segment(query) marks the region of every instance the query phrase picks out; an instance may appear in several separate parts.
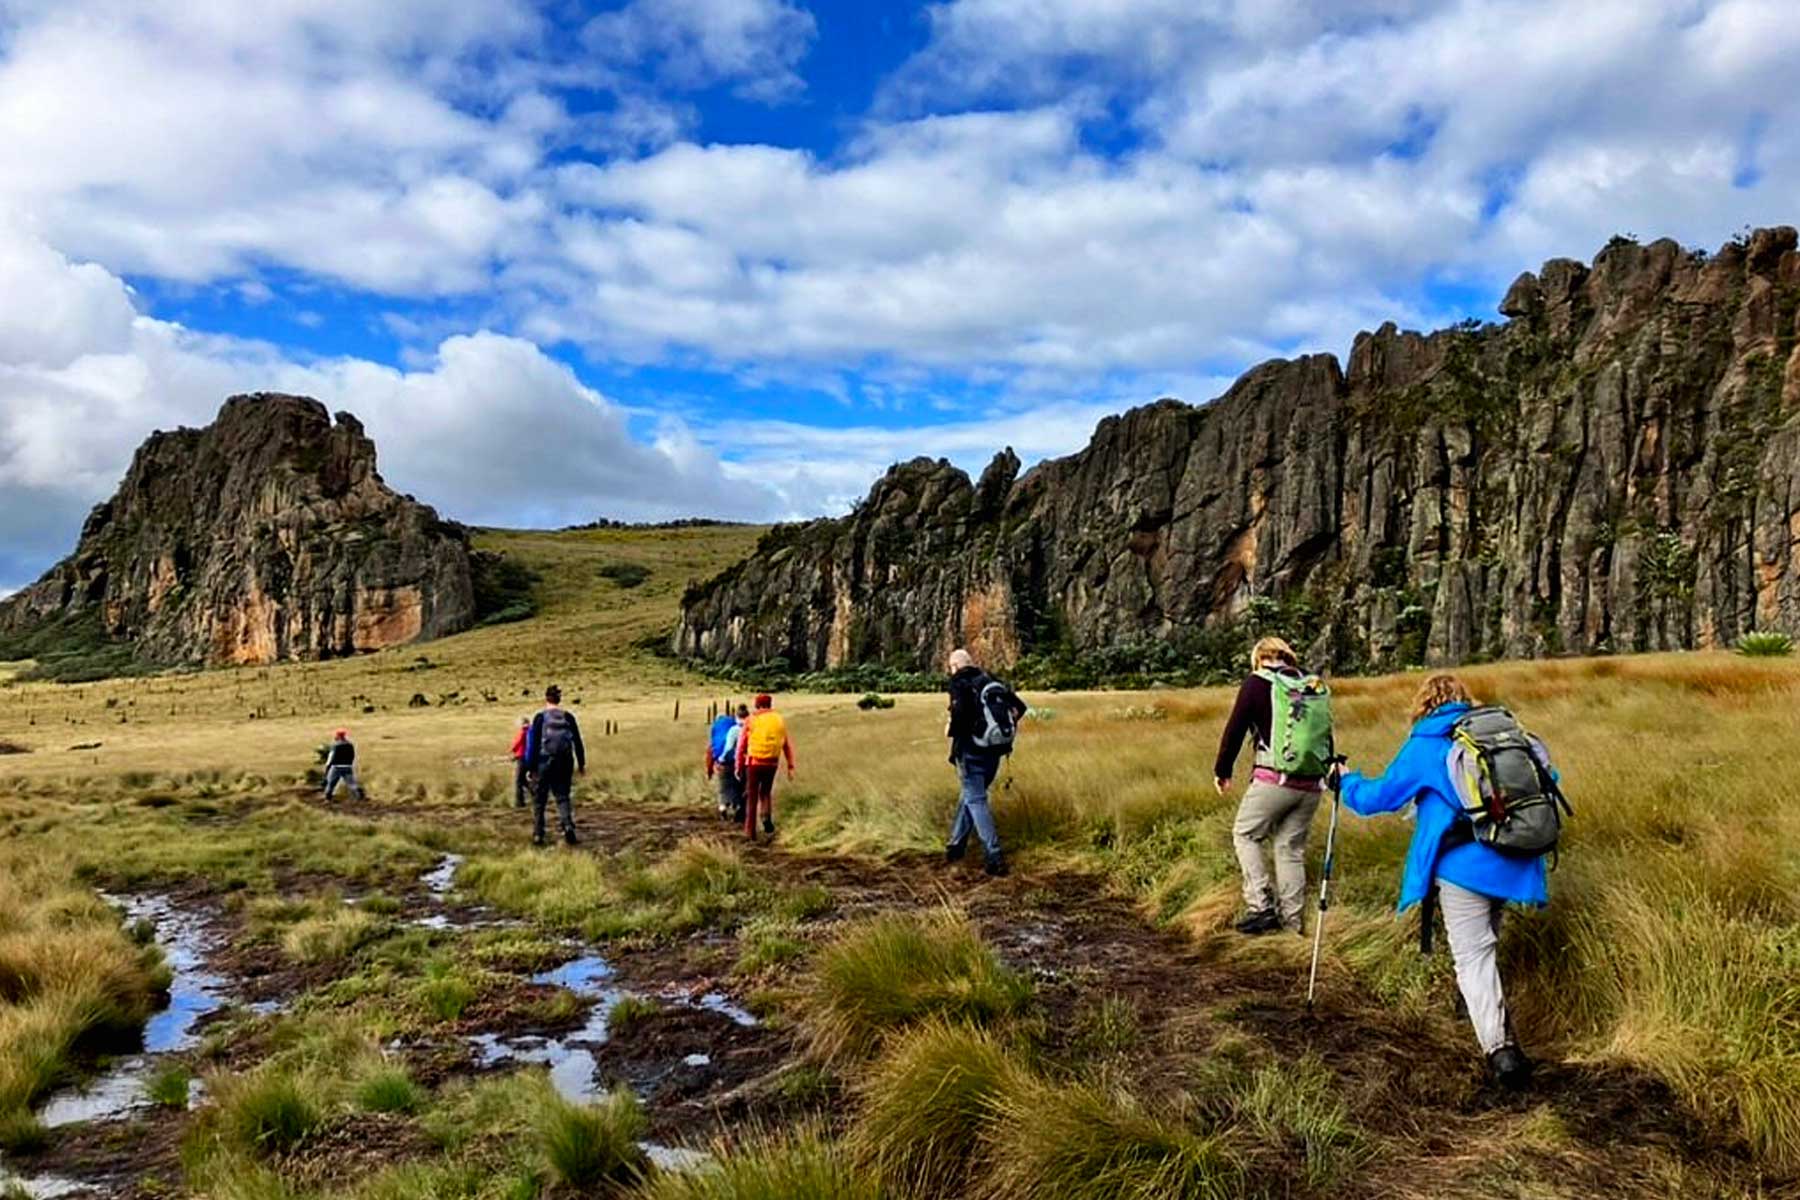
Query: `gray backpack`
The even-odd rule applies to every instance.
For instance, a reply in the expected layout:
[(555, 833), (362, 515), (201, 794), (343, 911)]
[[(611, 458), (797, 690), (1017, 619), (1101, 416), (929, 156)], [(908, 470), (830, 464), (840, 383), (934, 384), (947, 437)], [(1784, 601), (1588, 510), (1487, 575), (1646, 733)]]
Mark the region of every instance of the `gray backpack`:
[(1510, 711), (1497, 705), (1473, 708), (1454, 725), (1448, 767), (1462, 806), (1464, 837), (1516, 858), (1537, 858), (1556, 851), (1564, 814), (1574, 815), (1551, 770), (1547, 751), (1541, 741), (1525, 731)]

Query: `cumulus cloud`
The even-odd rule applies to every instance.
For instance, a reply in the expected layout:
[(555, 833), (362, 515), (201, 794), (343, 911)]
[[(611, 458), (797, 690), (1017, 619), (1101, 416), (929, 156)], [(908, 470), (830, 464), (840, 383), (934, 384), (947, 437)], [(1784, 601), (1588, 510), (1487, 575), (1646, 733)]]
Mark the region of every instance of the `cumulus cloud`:
[(815, 37), (816, 25), (810, 12), (789, 0), (632, 0), (624, 8), (594, 17), (583, 31), (583, 42), (603, 58), (620, 63), (650, 66), (661, 81), (688, 91), (735, 80), (737, 93), (749, 99), (776, 102), (792, 98), (805, 87), (795, 69)]

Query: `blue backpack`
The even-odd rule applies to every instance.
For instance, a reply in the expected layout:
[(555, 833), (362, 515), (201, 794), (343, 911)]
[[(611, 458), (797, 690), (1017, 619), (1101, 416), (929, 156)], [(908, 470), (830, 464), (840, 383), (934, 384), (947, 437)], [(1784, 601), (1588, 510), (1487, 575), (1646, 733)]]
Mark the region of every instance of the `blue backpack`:
[(711, 726), (709, 737), (710, 750), (714, 761), (721, 761), (725, 755), (725, 741), (730, 731), (738, 722), (738, 717), (728, 713), (718, 717)]

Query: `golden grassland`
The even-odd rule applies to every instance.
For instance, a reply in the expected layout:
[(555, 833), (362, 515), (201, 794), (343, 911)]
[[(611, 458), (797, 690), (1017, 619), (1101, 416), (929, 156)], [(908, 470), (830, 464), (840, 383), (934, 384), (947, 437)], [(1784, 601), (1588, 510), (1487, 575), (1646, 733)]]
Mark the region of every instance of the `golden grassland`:
[[(731, 694), (633, 645), (668, 626), (681, 585), (742, 553), (755, 530), (483, 535), (543, 571), (540, 617), (346, 662), (200, 673), (84, 685), (0, 686), (0, 739), (27, 750), (0, 761), (0, 1133), (30, 1141), (26, 1103), (61, 1077), (78, 1042), (147, 1011), (157, 971), (84, 881), (121, 886), (199, 876), (270, 900), (278, 873), (314, 871), (380, 885), (415, 875), (443, 848), (469, 853), (468, 885), (542, 929), (622, 938), (737, 921), (760, 883), (728, 851), (689, 846), (662, 863), (581, 858), (565, 870), (442, 819), (445, 810), (510, 804), (510, 733), (547, 681), (560, 681), (583, 721), (591, 762), (580, 800), (590, 820), (630, 822), (634, 811), (707, 803), (699, 768), (707, 703)], [(1697, 654), (1487, 665), (1462, 672), (1481, 699), (1506, 703), (1549, 742), (1576, 810), (1544, 912), (1510, 916), (1502, 953), (1519, 1029), (1540, 1057), (1643, 1068), (1771, 1169), (1800, 1169), (1800, 778), (1788, 758), (1800, 738), (1800, 663)], [(734, 1192), (663, 1179), (656, 1195), (865, 1195), (872, 1170), (890, 1193), (931, 1194), (928, 1181), (978, 1142), (993, 1159), (992, 1195), (1232, 1194), (1244, 1167), (1192, 1120), (1143, 1110), (1099, 1080), (1040, 1077), (1004, 1056), (982, 1029), (1023, 1001), (975, 946), (911, 947), (904, 920), (818, 954), (802, 1016), (826, 1063), (869, 1050), (890, 1018), (906, 1036), (855, 1080), (869, 1123), (840, 1146), (830, 1131), (796, 1130), (731, 1159)], [(1040, 694), (995, 794), (1002, 833), (1024, 874), (1083, 871), (1137, 900), (1148, 922), (1180, 928), (1222, 958), (1303, 977), (1306, 946), (1297, 939), (1239, 940), (1225, 930), (1237, 906), (1228, 799), (1213, 794), (1209, 770), (1229, 691)], [(942, 738), (942, 696), (901, 696), (893, 710), (860, 712), (851, 696), (784, 696), (800, 770), (776, 789), (783, 846), (851, 857), (937, 849), (956, 793)], [(1323, 974), (1327, 994), (1439, 1021), (1449, 964), (1417, 956), (1414, 924), (1391, 911), (1410, 824), (1345, 816)], [(358, 973), (333, 987), (404, 997), (385, 1021), (427, 1022), (488, 986), (482, 973), (422, 948), (417, 962), (372, 961), (385, 929), (323, 900), (258, 916), (298, 961), (354, 960)], [(323, 1094), (315, 1060), (285, 1051), (234, 1108), (303, 1138), (309, 1107), (406, 1089), (370, 1085), (369, 1037), (356, 1033), (338, 1093)], [(1377, 771), (1403, 739), (1414, 676), (1338, 681), (1338, 740), (1358, 768)], [(350, 726), (381, 825), (318, 810), (288, 795), (334, 724)], [(576, 1174), (607, 1175), (625, 1102), (610, 1117), (581, 1113), (535, 1135)], [(938, 1118), (907, 1108), (910, 1091), (942, 1089), (950, 1060), (993, 1077), (965, 1080), (970, 1118), (899, 1153), (894, 1139)], [(1366, 1150), (1330, 1098), (1309, 1094), (1308, 1109), (1279, 1118), (1319, 1127), (1326, 1182), (1357, 1170)], [(745, 954), (783, 962), (812, 951), (792, 935), (806, 903), (745, 935)], [(497, 1130), (519, 1120), (489, 1083), (432, 1100), (427, 1124), (460, 1105)], [(219, 1130), (217, 1154), (191, 1180), (263, 1178), (243, 1156), (261, 1135)], [(1269, 1108), (1275, 1081), (1245, 1076), (1229, 1105), (1243, 1129)], [(613, 560), (643, 563), (653, 574), (639, 589), (619, 589), (596, 573)], [(1134, 1175), (1081, 1132), (1097, 1128), (1150, 1163)], [(909, 1010), (877, 1019), (856, 1005), (869, 994)], [(928, 972), (909, 991), (894, 984), (901, 969)]]

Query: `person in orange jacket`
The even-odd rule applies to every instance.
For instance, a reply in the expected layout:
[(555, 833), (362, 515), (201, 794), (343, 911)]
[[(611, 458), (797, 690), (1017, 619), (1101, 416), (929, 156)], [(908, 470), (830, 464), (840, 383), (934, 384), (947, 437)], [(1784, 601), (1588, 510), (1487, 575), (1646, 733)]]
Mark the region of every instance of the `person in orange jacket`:
[(788, 778), (792, 780), (795, 773), (795, 756), (784, 718), (773, 709), (771, 695), (761, 694), (754, 699), (754, 710), (738, 741), (738, 763), (745, 790), (745, 834), (754, 842), (756, 835), (756, 819), (760, 808), (762, 832), (771, 836), (775, 833), (772, 793), (776, 775), (783, 757), (786, 761)]
[(511, 756), (515, 763), (515, 808), (525, 808), (529, 771), (525, 753), (525, 749), (531, 721), (530, 716), (522, 716), (511, 749)]

